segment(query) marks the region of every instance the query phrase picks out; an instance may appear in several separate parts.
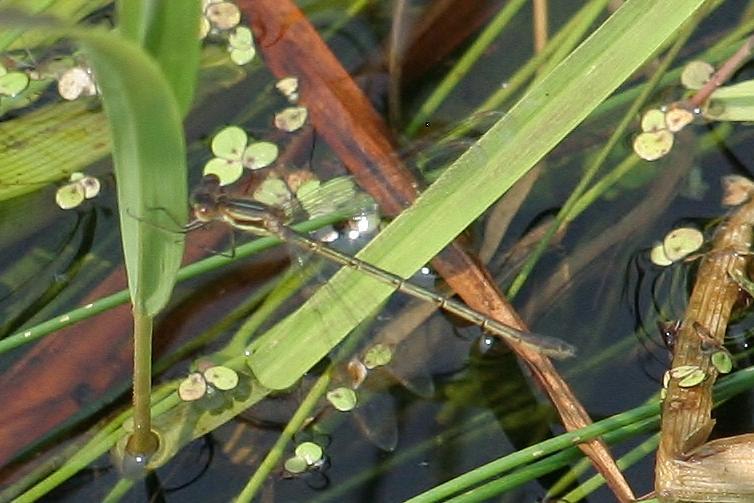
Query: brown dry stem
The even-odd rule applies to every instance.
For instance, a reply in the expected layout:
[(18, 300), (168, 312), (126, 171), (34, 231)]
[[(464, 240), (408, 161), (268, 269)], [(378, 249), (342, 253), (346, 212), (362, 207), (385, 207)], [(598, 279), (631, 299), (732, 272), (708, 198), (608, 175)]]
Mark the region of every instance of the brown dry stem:
[(689, 303), (676, 339), (672, 367), (691, 366), (699, 367), (708, 377), (697, 386), (681, 387), (679, 378), (671, 378), (662, 410), (662, 434), (657, 454), (655, 490), (661, 501), (754, 501), (754, 477), (752, 447), (752, 437), (748, 435), (705, 443), (714, 425), (711, 415), (712, 403), (712, 388), (718, 373), (710, 361), (710, 341), (705, 341), (702, 336), (710, 335), (716, 344), (722, 345), (731, 311), (739, 295), (739, 286), (730, 275), (744, 274), (748, 265), (754, 221), (754, 200), (749, 200), (746, 204), (734, 212), (716, 233), (712, 249), (703, 259)]

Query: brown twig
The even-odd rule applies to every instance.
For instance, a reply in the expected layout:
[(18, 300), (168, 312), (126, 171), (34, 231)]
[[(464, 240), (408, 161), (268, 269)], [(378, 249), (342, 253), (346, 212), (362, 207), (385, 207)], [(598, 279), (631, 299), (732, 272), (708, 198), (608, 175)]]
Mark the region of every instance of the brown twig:
[(548, 0), (533, 0), (533, 14), (534, 22), (533, 26), (534, 38), (534, 44), (535, 52), (541, 52), (547, 43), (548, 39)]
[[(737, 459), (732, 463), (723, 457), (730, 456), (752, 460), (750, 438), (740, 437), (704, 444), (716, 422), (711, 418), (712, 400), (712, 387), (719, 373), (710, 361), (710, 346), (722, 345), (731, 311), (739, 295), (739, 285), (731, 275), (745, 275), (750, 258), (754, 220), (754, 200), (751, 200), (731, 215), (718, 231), (714, 239), (712, 250), (706, 255), (699, 269), (695, 285), (674, 346), (673, 369), (683, 367), (700, 369), (706, 377), (700, 384), (683, 387), (681, 374), (672, 370), (663, 406), (661, 439), (657, 454), (655, 487), (658, 497), (663, 501), (750, 501), (754, 494), (745, 492), (744, 483), (752, 490), (751, 461), (748, 466)], [(750, 451), (744, 452), (748, 443)]]
[(728, 81), (739, 68), (750, 58), (754, 44), (754, 36), (749, 36), (741, 46), (712, 76), (703, 87), (698, 90), (695, 95), (688, 100), (688, 109), (693, 110), (700, 108), (707, 101), (714, 91)]

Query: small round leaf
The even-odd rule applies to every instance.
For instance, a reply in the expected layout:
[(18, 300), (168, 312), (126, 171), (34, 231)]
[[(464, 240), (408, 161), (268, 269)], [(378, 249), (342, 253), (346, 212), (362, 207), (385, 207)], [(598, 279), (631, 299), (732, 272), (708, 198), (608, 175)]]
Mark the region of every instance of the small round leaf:
[(322, 459), (324, 452), (321, 446), (312, 442), (303, 442), (296, 447), (295, 452), (296, 457), (304, 459), (308, 466), (314, 465)]
[(357, 405), (357, 395), (351, 388), (341, 387), (328, 392), (326, 396), (328, 401), (338, 410), (344, 412), (352, 410)]
[(726, 206), (737, 206), (749, 200), (754, 192), (754, 182), (748, 178), (740, 175), (727, 175), (722, 178), (723, 192), (722, 204)]
[(665, 115), (665, 121), (668, 131), (673, 133), (677, 133), (694, 120), (694, 114), (690, 111), (683, 108), (671, 108)]
[(254, 48), (240, 49), (234, 48), (229, 48), (230, 56), (231, 60), (238, 66), (242, 66), (248, 63), (254, 59), (256, 52)]
[(58, 80), (58, 91), (61, 97), (69, 101), (74, 100), (82, 96), (92, 96), (96, 94), (96, 86), (91, 74), (83, 68), (79, 67), (74, 67), (64, 72)]
[(85, 200), (85, 192), (83, 187), (77, 182), (73, 182), (60, 187), (56, 192), (55, 199), (58, 206), (62, 209), (71, 209), (80, 205)]
[(19, 72), (11, 72), (0, 76), (0, 95), (13, 97), (20, 93), (28, 86), (29, 78), (25, 73)]
[(244, 151), (242, 159), (242, 164), (247, 168), (253, 170), (260, 169), (270, 165), (278, 158), (278, 146), (272, 142), (260, 141), (250, 144)]
[(650, 259), (652, 263), (658, 266), (665, 267), (670, 265), (674, 262), (669, 259), (665, 253), (664, 247), (662, 243), (656, 243), (653, 247), (650, 252)]
[(372, 369), (381, 366), (387, 365), (392, 359), (393, 353), (390, 347), (382, 343), (378, 343), (369, 348), (369, 350), (364, 354), (363, 362), (367, 369)]
[(285, 461), (284, 466), (285, 470), (293, 474), (299, 474), (305, 472), (309, 467), (307, 463), (303, 458), (296, 456), (290, 458)]
[(684, 388), (692, 387), (696, 386), (700, 384), (705, 380), (707, 376), (705, 372), (702, 369), (698, 368), (687, 376), (683, 378), (678, 382), (678, 386)]
[(697, 229), (689, 227), (675, 228), (665, 236), (663, 243), (664, 252), (668, 259), (674, 262), (679, 260), (698, 250), (702, 246), (704, 239), (703, 234)]
[(212, 25), (221, 30), (226, 30), (234, 27), (239, 24), (241, 16), (240, 11), (236, 5), (231, 2), (211, 3), (205, 10), (205, 17), (209, 20)]
[(308, 110), (303, 107), (289, 107), (276, 114), (274, 119), (274, 123), (277, 128), (287, 132), (292, 132), (301, 128), (306, 121), (308, 114)]
[(682, 71), (681, 80), (682, 85), (688, 89), (696, 90), (704, 86), (713, 74), (714, 72), (714, 67), (708, 63), (703, 61), (696, 60), (688, 63)]
[(654, 132), (666, 128), (665, 113), (658, 109), (649, 109), (642, 117), (641, 126), (643, 132)]
[(207, 37), (212, 27), (208, 19), (204, 16), (200, 17), (199, 38), (201, 40)]
[(731, 372), (733, 365), (732, 359), (728, 351), (723, 350), (715, 352), (711, 356), (711, 363), (717, 370), (721, 374), (726, 374)]
[(358, 389), (367, 377), (368, 371), (365, 365), (359, 360), (353, 357), (348, 363), (346, 368), (348, 376), (350, 377), (350, 385), (352, 389)]
[(240, 50), (254, 49), (254, 43), (252, 33), (250, 29), (242, 26), (243, 27), (237, 27), (230, 35), (228, 41), (230, 47)]
[(645, 132), (638, 135), (634, 141), (633, 147), (635, 152), (643, 159), (649, 161), (656, 160), (666, 155), (671, 149), (673, 144), (674, 138), (672, 133), (666, 130), (660, 130), (655, 132)]
[(179, 398), (184, 401), (194, 401), (203, 397), (207, 391), (207, 384), (201, 373), (193, 372), (179, 384), (178, 391)]
[(236, 126), (228, 126), (217, 133), (212, 140), (211, 149), (215, 156), (226, 159), (235, 160), (240, 160), (247, 144), (248, 138), (246, 132), (242, 129)]
[(297, 101), (298, 97), (298, 79), (295, 77), (287, 77), (278, 81), (275, 86), (280, 93), (290, 101), (293, 102)]
[(240, 179), (243, 173), (243, 164), (238, 160), (231, 160), (219, 158), (213, 158), (205, 164), (203, 171), (203, 175), (215, 174), (219, 179), (221, 185), (229, 185)]
[(101, 185), (99, 180), (95, 177), (85, 176), (78, 181), (84, 190), (84, 194), (86, 199), (91, 199), (97, 196), (101, 189)]
[(694, 365), (685, 365), (681, 366), (677, 366), (670, 370), (670, 376), (676, 379), (681, 379), (686, 377), (698, 370), (702, 370), (698, 366)]
[(233, 369), (223, 366), (214, 366), (207, 369), (203, 373), (204, 378), (209, 384), (222, 391), (226, 391), (235, 388), (237, 385), (239, 380), (238, 375)]

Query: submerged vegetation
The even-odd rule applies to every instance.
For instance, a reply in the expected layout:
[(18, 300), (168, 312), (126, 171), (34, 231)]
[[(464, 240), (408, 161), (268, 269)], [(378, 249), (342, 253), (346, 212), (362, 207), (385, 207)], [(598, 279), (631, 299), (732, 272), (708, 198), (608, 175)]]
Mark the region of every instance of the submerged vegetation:
[[(107, 498), (160, 497), (171, 491), (200, 491), (202, 479), (214, 481), (210, 499), (248, 501), (261, 494), (281, 500), (482, 500), (503, 496), (579, 501), (599, 489), (598, 498), (631, 501), (655, 487), (660, 501), (748, 501), (754, 491), (749, 480), (719, 481), (728, 464), (751, 458), (747, 424), (712, 442), (714, 399), (733, 408), (754, 383), (748, 359), (752, 193), (746, 146), (754, 113), (749, 75), (754, 9), (715, 0), (588, 0), (577, 7), (538, 1), (432, 3), (251, 0), (169, 3), (56, 1), (24, 4), (0, 1), (0, 136), (0, 223), (3, 227), (1, 382), (6, 394), (0, 437), (4, 500)], [(270, 253), (247, 260), (284, 240), (345, 266), (314, 292), (308, 282), (326, 267), (316, 261), (289, 269)], [(225, 231), (214, 221), (261, 237), (224, 243)], [(457, 326), (436, 314), (439, 306), (473, 326)], [(388, 85), (362, 87), (378, 66)], [(725, 183), (724, 205), (738, 207), (726, 218), (720, 204), (719, 180)], [(352, 260), (357, 240), (371, 236), (380, 231)], [(189, 203), (189, 183), (204, 181)], [(426, 302), (408, 303), (396, 290)], [(415, 274), (429, 262), (434, 272)]]

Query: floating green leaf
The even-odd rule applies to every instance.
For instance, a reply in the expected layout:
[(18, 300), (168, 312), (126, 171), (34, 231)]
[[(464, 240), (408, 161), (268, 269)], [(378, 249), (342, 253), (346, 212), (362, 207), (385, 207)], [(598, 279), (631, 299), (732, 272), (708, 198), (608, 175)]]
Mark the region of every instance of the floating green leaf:
[(392, 359), (393, 353), (390, 347), (382, 343), (378, 343), (370, 347), (363, 357), (363, 362), (367, 369), (372, 369), (381, 366), (387, 365)]
[(340, 387), (328, 392), (326, 396), (327, 400), (338, 410), (344, 412), (352, 410), (357, 404), (357, 396), (353, 389), (345, 387)]
[(316, 465), (322, 458), (324, 453), (322, 447), (315, 443), (311, 442), (303, 442), (296, 447), (295, 452), (296, 456), (304, 460), (308, 466)]
[(714, 67), (708, 63), (703, 61), (694, 60), (690, 62), (685, 66), (681, 75), (681, 83), (688, 89), (696, 90), (704, 86), (706, 83), (714, 73)]
[(204, 379), (210, 384), (219, 390), (224, 391), (231, 390), (237, 386), (239, 381), (238, 374), (233, 369), (223, 366), (214, 366), (207, 369), (203, 373)]
[(184, 401), (194, 401), (203, 397), (207, 391), (207, 383), (201, 373), (197, 372), (192, 372), (179, 384), (178, 391), (179, 398)]
[(274, 119), (274, 123), (277, 128), (287, 132), (292, 132), (301, 128), (304, 124), (308, 116), (308, 110), (303, 107), (289, 107), (276, 114)]
[(229, 39), (228, 51), (233, 62), (240, 66), (246, 64), (252, 60), (256, 53), (251, 30), (245, 27), (237, 27), (230, 36)]
[(213, 137), (211, 147), (213, 154), (224, 159), (235, 160), (241, 160), (243, 153), (248, 141), (248, 137), (245, 131), (239, 127), (235, 126), (229, 126), (224, 128)]
[(663, 267), (673, 264), (673, 261), (668, 258), (665, 252), (664, 247), (662, 243), (656, 243), (653, 247), (650, 252), (650, 259), (653, 264)]
[(72, 209), (79, 206), (85, 199), (85, 192), (83, 187), (78, 183), (69, 183), (57, 189), (55, 197), (56, 204), (62, 209)]
[(253, 143), (244, 150), (242, 158), (242, 162), (243, 166), (249, 169), (254, 170), (260, 169), (268, 166), (274, 162), (278, 156), (278, 146), (272, 142), (260, 141)]
[(229, 44), (233, 47), (239, 49), (244, 49), (253, 48), (254, 44), (253, 35), (250, 29), (246, 27), (238, 27), (230, 34), (229, 39)]
[(692, 372), (688, 375), (680, 379), (677, 386), (684, 388), (692, 387), (696, 386), (700, 384), (705, 380), (707, 376), (705, 372), (702, 369), (698, 368)]
[(651, 109), (642, 116), (641, 127), (643, 132), (652, 132), (664, 129), (666, 128), (665, 117), (665, 113), (658, 109)]
[(667, 129), (672, 133), (676, 133), (683, 129), (684, 127), (693, 122), (695, 115), (690, 111), (681, 107), (675, 107), (668, 110), (665, 115), (665, 121), (667, 125)]
[(699, 366), (693, 365), (681, 365), (683, 366), (678, 366), (671, 369), (670, 372), (671, 377), (678, 379), (682, 379), (694, 373), (699, 370), (701, 370)]
[(308, 469), (308, 465), (304, 459), (297, 456), (295, 456), (290, 458), (285, 461), (284, 466), (285, 470), (293, 474), (299, 474), (304, 472)]
[(95, 177), (88, 176), (84, 176), (77, 182), (82, 186), (84, 190), (84, 194), (86, 199), (91, 199), (95, 197), (99, 194), (101, 187), (100, 181)]
[(205, 164), (203, 171), (203, 175), (215, 174), (219, 178), (221, 185), (228, 185), (239, 179), (243, 173), (243, 166), (240, 161), (236, 161), (222, 158), (213, 158)]
[(704, 241), (703, 234), (697, 229), (690, 227), (683, 227), (674, 229), (666, 235), (663, 242), (663, 246), (666, 257), (670, 260), (674, 262), (679, 260), (698, 250), (702, 245)]
[(0, 95), (3, 96), (13, 97), (22, 92), (29, 84), (29, 78), (25, 73), (19, 72), (10, 72), (0, 76)]
[(749, 178), (739, 175), (727, 175), (722, 178), (723, 193), (722, 204), (726, 206), (737, 206), (749, 200), (754, 192), (754, 182)]
[(656, 160), (664, 156), (671, 150), (674, 140), (673, 134), (665, 129), (653, 132), (645, 132), (638, 135), (635, 139), (633, 145), (634, 151), (643, 159), (649, 161)]
[(712, 365), (716, 368), (718, 372), (722, 374), (726, 374), (731, 372), (733, 366), (733, 362), (731, 356), (729, 352), (725, 350), (720, 350), (722, 351), (717, 351), (711, 355), (711, 361)]

